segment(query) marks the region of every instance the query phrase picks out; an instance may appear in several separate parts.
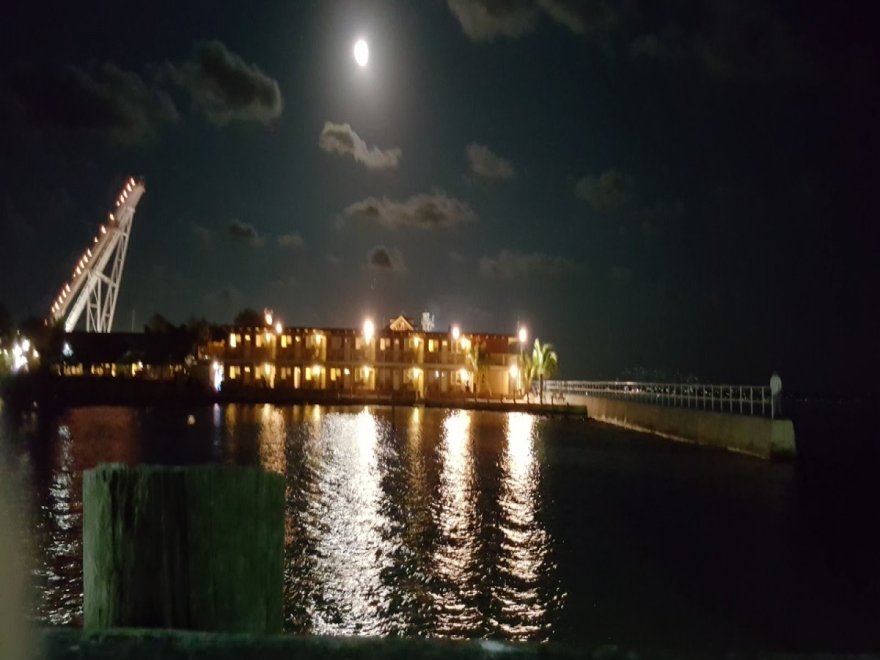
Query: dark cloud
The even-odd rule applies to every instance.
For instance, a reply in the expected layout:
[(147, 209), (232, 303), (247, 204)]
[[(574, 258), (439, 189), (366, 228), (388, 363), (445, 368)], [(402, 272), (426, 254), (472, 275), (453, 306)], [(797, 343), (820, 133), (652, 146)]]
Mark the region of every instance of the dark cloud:
[(579, 34), (593, 34), (610, 31), (615, 25), (619, 16), (619, 11), (625, 3), (602, 0), (538, 0), (538, 4), (550, 18), (566, 27), (573, 32)]
[(395, 248), (391, 248), (383, 246), (376, 246), (370, 252), (368, 256), (367, 265), (370, 270), (390, 272), (396, 274), (402, 274), (406, 272), (404, 260), (401, 252)]
[(252, 225), (234, 219), (227, 227), (227, 234), (235, 239), (254, 245), (258, 245), (262, 243), (263, 239)]
[(304, 240), (300, 234), (294, 232), (277, 236), (277, 244), (282, 247), (291, 248), (300, 248), (304, 246)]
[(537, 252), (528, 254), (507, 250), (503, 250), (493, 257), (488, 256), (480, 258), (479, 269), (481, 276), (491, 279), (512, 279), (522, 276), (547, 275), (556, 275), (573, 271), (576, 264), (564, 257), (552, 256)]
[(403, 201), (394, 201), (384, 197), (380, 198), (370, 197), (347, 207), (344, 212), (345, 216), (360, 218), (373, 221), (388, 228), (409, 227), (424, 229), (439, 229), (450, 228), (462, 224), (476, 221), (477, 215), (467, 203), (447, 195), (440, 190), (430, 194), (415, 195)]
[(686, 36), (683, 29), (678, 26), (669, 26), (656, 33), (646, 33), (635, 38), (630, 45), (630, 54), (635, 58), (653, 59), (664, 62), (681, 61), (687, 54)]
[(244, 294), (233, 286), (228, 286), (206, 293), (203, 298), (205, 304), (211, 307), (238, 308), (244, 301)]
[(447, 4), (467, 35), (475, 42), (491, 42), (498, 38), (518, 38), (533, 31), (541, 18), (548, 18), (576, 34), (595, 39), (607, 46), (610, 52), (624, 46), (635, 58), (652, 59), (666, 63), (691, 63), (715, 78), (755, 81), (786, 79), (813, 79), (820, 76), (820, 68), (801, 37), (781, 13), (777, 3), (766, 0), (701, 0), (683, 3), (638, 3), (634, 0), (447, 0)]
[(588, 35), (612, 30), (617, 21), (619, 8), (626, 3), (603, 0), (447, 0), (447, 4), (469, 38), (478, 42), (492, 42), (498, 37), (516, 38), (531, 32), (541, 16), (546, 16), (577, 34)]
[(198, 42), (193, 59), (178, 64), (166, 64), (165, 71), (170, 79), (189, 93), (195, 107), (213, 123), (221, 126), (233, 121), (251, 121), (268, 125), (281, 116), (283, 105), (282, 97), (277, 81), (267, 75), (254, 65), (249, 65), (239, 56), (229, 51), (224, 44), (218, 41)]
[(659, 202), (651, 206), (647, 206), (639, 210), (637, 218), (641, 235), (643, 240), (650, 242), (665, 235), (676, 234), (681, 230), (684, 213), (684, 204), (680, 199), (670, 202)]
[(363, 139), (354, 132), (349, 124), (338, 124), (327, 121), (324, 126), (319, 138), (319, 145), (321, 149), (329, 153), (335, 153), (352, 156), (354, 160), (361, 163), (370, 169), (396, 169), (402, 156), (401, 148), (380, 149), (376, 147), (369, 147)]
[(448, 0), (448, 6), (461, 25), (465, 33), (474, 41), (493, 41), (497, 37), (516, 38), (533, 30), (538, 13), (532, 0)]
[(594, 209), (606, 211), (620, 207), (627, 201), (631, 194), (631, 184), (626, 176), (621, 174), (612, 169), (603, 172), (600, 176), (584, 176), (575, 183), (575, 194), (589, 203)]
[(297, 279), (292, 276), (289, 277), (277, 279), (272, 282), (273, 287), (280, 289), (286, 289), (295, 288), (297, 284)]
[(512, 163), (492, 152), (487, 146), (476, 143), (471, 143), (465, 148), (471, 173), (486, 179), (507, 180), (514, 178), (516, 173)]
[(159, 88), (146, 82), (138, 74), (118, 68), (110, 62), (85, 68), (69, 65), (53, 69), (45, 68), (19, 71), (11, 81), (13, 105), (22, 119), (34, 126), (86, 133), (123, 145), (143, 144), (154, 138), (164, 125), (178, 122), (179, 114), (171, 98)]
[(784, 79), (811, 79), (820, 75), (820, 66), (810, 55), (806, 46), (772, 3), (761, 0), (740, 1), (734, 0), (705, 0), (700, 6), (700, 11), (687, 16), (672, 14), (666, 16), (662, 27), (641, 33), (629, 42), (632, 56), (666, 62), (690, 62), (714, 78), (757, 82)]
[(206, 246), (212, 245), (214, 232), (207, 228), (194, 222), (191, 226), (192, 233), (195, 239), (200, 243)]

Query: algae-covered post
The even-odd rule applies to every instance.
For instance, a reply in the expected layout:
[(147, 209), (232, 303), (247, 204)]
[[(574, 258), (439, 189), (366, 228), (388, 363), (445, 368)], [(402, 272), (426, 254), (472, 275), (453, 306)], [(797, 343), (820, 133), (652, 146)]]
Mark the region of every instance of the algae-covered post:
[(176, 467), (102, 465), (83, 473), (83, 541), (84, 625), (88, 628), (125, 627), (156, 627), (234, 632), (275, 633), (282, 628), (284, 496), (284, 477), (256, 469), (219, 466)]

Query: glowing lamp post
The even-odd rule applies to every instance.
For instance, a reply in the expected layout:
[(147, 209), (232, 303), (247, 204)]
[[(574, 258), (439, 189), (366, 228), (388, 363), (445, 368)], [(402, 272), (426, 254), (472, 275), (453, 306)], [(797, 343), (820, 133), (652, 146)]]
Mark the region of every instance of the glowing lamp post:
[[(371, 348), (375, 333), (375, 327), (373, 321), (368, 318), (363, 322), (363, 335), (365, 344), (364, 349), (364, 359), (371, 360), (375, 359), (375, 355)], [(365, 387), (371, 390), (369, 379), (370, 371), (370, 367), (365, 365), (363, 369)]]

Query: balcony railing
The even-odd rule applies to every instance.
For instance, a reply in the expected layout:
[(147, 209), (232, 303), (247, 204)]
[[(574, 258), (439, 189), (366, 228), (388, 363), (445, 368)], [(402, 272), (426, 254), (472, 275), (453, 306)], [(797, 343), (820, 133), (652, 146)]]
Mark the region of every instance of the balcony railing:
[(779, 411), (778, 397), (773, 397), (769, 386), (683, 383), (654, 383), (623, 381), (544, 381), (545, 392), (564, 395), (568, 394), (602, 398), (626, 400), (663, 406), (687, 408), (744, 415), (778, 417)]

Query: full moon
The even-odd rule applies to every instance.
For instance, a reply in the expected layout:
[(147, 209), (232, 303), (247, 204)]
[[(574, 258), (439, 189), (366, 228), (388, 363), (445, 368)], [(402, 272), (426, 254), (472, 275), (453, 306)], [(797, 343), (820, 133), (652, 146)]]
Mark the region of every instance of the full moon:
[(369, 60), (369, 48), (367, 43), (362, 39), (355, 43), (353, 52), (355, 60), (360, 67), (365, 67)]

